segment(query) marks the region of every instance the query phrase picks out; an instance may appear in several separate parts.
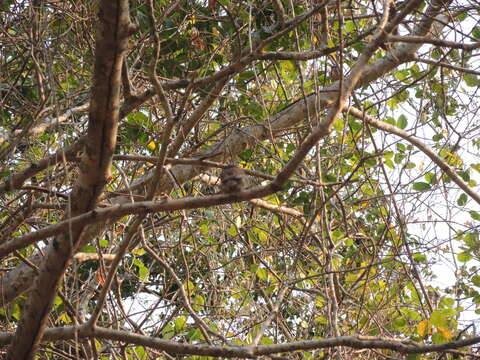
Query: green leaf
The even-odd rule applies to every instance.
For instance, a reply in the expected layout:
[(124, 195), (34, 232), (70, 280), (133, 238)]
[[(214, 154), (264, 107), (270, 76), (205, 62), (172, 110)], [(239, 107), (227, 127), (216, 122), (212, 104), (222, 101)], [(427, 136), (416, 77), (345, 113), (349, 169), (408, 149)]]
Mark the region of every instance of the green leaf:
[(388, 99), (386, 103), (390, 108), (395, 109), (399, 106), (397, 106), (398, 103), (395, 98)]
[(191, 341), (202, 339), (203, 339), (203, 336), (201, 332), (198, 328), (194, 328), (196, 329), (191, 329), (188, 333), (188, 339)]
[(274, 341), (269, 337), (263, 336), (261, 339), (260, 343), (263, 345), (270, 345), (274, 344)]
[(406, 360), (419, 360), (421, 359), (421, 355), (419, 354), (408, 354), (406, 358)]
[(141, 112), (136, 112), (128, 115), (127, 118), (128, 122), (132, 124), (143, 124), (147, 122), (148, 122), (148, 116)]
[(405, 155), (400, 153), (396, 153), (398, 154), (395, 154), (394, 158), (394, 162), (398, 164), (400, 164), (403, 160), (405, 157)]
[(414, 253), (413, 258), (414, 260), (420, 263), (427, 263), (427, 259), (426, 255), (422, 254), (417, 254), (419, 253), (415, 254)]
[(473, 219), (479, 221), (480, 221), (480, 214), (477, 212), (472, 210), (472, 211), (469, 212), (469, 213), (472, 218)]
[(432, 172), (428, 172), (430, 173), (426, 173), (424, 177), (429, 184), (433, 184), (432, 185), (437, 183), (436, 175)]
[(440, 344), (446, 341), (445, 340), (438, 332), (435, 332), (432, 336), (432, 342), (436, 344)]
[(233, 237), (237, 235), (238, 234), (237, 227), (234, 225), (232, 225), (227, 231), (228, 235), (232, 236)]
[(409, 73), (409, 71), (405, 69), (406, 70), (399, 70), (395, 72), (395, 76), (398, 80), (402, 81), (406, 79), (408, 77)]
[(188, 280), (188, 282), (187, 280), (184, 286), (185, 290), (186, 291), (192, 293), (194, 293), (196, 289), (196, 287), (194, 283), (192, 281)]
[(178, 316), (174, 321), (175, 326), (175, 330), (179, 331), (183, 329), (185, 326), (187, 320), (185, 316)]
[(472, 255), (469, 253), (463, 252), (458, 254), (457, 253), (457, 257), (458, 261), (466, 263), (467, 262), (472, 259)]
[(135, 349), (135, 353), (136, 357), (135, 358), (143, 360), (147, 358), (147, 354), (144, 347), (142, 346), (136, 346)]
[(255, 75), (255, 73), (253, 71), (249, 70), (242, 72), (238, 75), (238, 79), (239, 81), (243, 81), (248, 80), (254, 77)]
[(199, 294), (197, 295), (195, 295), (193, 299), (193, 304), (192, 304), (195, 311), (201, 311), (203, 307), (205, 304), (205, 300), (203, 296)]
[[(136, 255), (141, 256), (145, 254), (146, 252), (147, 251), (143, 248), (139, 248), (135, 250), (132, 253)], [(139, 263), (143, 265), (141, 262)], [(138, 261), (137, 259), (136, 261)]]
[(435, 310), (437, 311), (433, 311), (430, 316), (430, 320), (433, 325), (437, 327), (440, 326), (444, 326), (445, 328), (448, 324), (448, 313), (442, 310)]
[(473, 37), (474, 37), (479, 40), (480, 40), (480, 26), (475, 26), (472, 31), (472, 33)]
[(389, 116), (387, 116), (384, 121), (385, 122), (387, 123), (395, 126), (396, 124), (395, 119), (393, 117)]
[(434, 49), (431, 53), (432, 58), (436, 60), (439, 60), (441, 58), (442, 54), (438, 49)]
[(239, 154), (240, 159), (244, 161), (248, 161), (252, 156), (253, 155), (253, 151), (251, 149), (247, 149), (245, 150)]
[(143, 263), (139, 266), (138, 267), (138, 275), (141, 280), (145, 280), (148, 277), (149, 273), (149, 269), (143, 265)]
[(465, 244), (466, 244), (470, 247), (476, 246), (474, 245), (477, 244), (479, 240), (479, 233), (475, 231), (473, 232), (468, 232), (464, 237)]
[(475, 87), (479, 86), (480, 82), (477, 76), (472, 74), (465, 74), (464, 73), (463, 78), (467, 86), (471, 87)]
[(63, 323), (71, 323), (72, 321), (72, 320), (69, 315), (65, 312), (64, 311), (62, 312), (61, 313), (59, 317), (59, 321), (61, 321)]
[(344, 123), (342, 119), (340, 118), (336, 118), (333, 123), (333, 127), (337, 132), (341, 132), (342, 131), (344, 127)]
[(256, 227), (252, 230), (257, 234), (258, 239), (261, 244), (266, 244), (268, 241), (268, 233), (262, 229)]
[(208, 235), (209, 231), (209, 227), (207, 223), (208, 222), (204, 222), (204, 223), (199, 224), (199, 227), (198, 225), (201, 235), (205, 236)]
[(480, 287), (480, 275), (475, 275), (473, 276), (472, 276), (471, 280), (474, 285), (478, 287)]
[(11, 315), (15, 320), (19, 320), (21, 315), (21, 312), (20, 307), (18, 303), (14, 303), (14, 304), (11, 310)]
[(162, 338), (169, 340), (169, 339), (173, 338), (174, 334), (174, 325), (170, 323), (169, 322), (164, 328), (162, 332)]
[(389, 159), (388, 159), (384, 162), (389, 168), (394, 169), (395, 169), (395, 165), (393, 161)]
[(424, 191), (429, 190), (431, 189), (431, 185), (427, 183), (423, 182), (416, 182), (418, 183), (414, 183), (412, 187), (414, 191)]
[(344, 23), (345, 28), (345, 33), (349, 33), (354, 31), (356, 30), (356, 26), (354, 22), (350, 20), (349, 20)]
[(394, 153), (393, 151), (385, 151), (382, 155), (384, 159), (391, 159), (393, 157)]
[(470, 181), (470, 174), (468, 170), (464, 171), (459, 171), (457, 172), (460, 177), (462, 177), (462, 179), (466, 182)]
[(411, 66), (409, 70), (411, 75), (416, 79), (420, 78), (422, 76), (422, 72), (419, 67), (418, 64), (415, 64)]
[(403, 318), (397, 318), (393, 320), (393, 324), (395, 328), (395, 329), (399, 330), (405, 327), (407, 324), (406, 320)]
[(397, 120), (397, 126), (401, 129), (405, 129), (407, 127), (408, 123), (407, 117), (403, 114), (399, 116)]
[(87, 245), (85, 246), (80, 250), (81, 252), (92, 253), (96, 253), (97, 250), (96, 247), (95, 247), (91, 245)]
[(316, 323), (324, 325), (328, 324), (328, 320), (324, 317), (322, 316), (318, 316), (314, 318), (315, 323)]
[(455, 304), (455, 300), (452, 298), (444, 297), (443, 299), (442, 297), (441, 303), (445, 306), (450, 308), (451, 307)]
[(466, 203), (468, 199), (467, 195), (464, 193), (462, 193), (457, 200), (457, 204), (460, 206), (464, 206)]

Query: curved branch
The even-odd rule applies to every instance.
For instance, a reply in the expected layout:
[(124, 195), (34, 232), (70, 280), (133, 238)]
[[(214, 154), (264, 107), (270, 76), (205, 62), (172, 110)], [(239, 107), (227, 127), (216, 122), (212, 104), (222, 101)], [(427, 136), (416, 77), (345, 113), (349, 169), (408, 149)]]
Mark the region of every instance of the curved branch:
[[(255, 358), (259, 356), (298, 351), (308, 351), (343, 346), (358, 349), (380, 349), (396, 351), (405, 354), (422, 354), (436, 352), (443, 352), (480, 343), (480, 336), (441, 344), (426, 345), (407, 340), (357, 335), (336, 337), (314, 340), (297, 341), (280, 344), (249, 346), (234, 346), (189, 344), (136, 334), (127, 331), (110, 329), (99, 327), (91, 329), (84, 325), (46, 329), (43, 341), (50, 341), (70, 340), (78, 338), (91, 338), (111, 340), (144, 346), (164, 351), (170, 354), (193, 355), (234, 358)], [(9, 333), (2, 333), (0, 337), (0, 345), (6, 345), (10, 342), (13, 335)]]
[(469, 186), (456, 172), (453, 168), (449, 165), (429, 147), (417, 138), (405, 131), (387, 123), (378, 120), (353, 107), (349, 107), (346, 111), (359, 118), (364, 120), (369, 124), (377, 128), (398, 136), (408, 141), (426, 155), (443, 170), (445, 174), (473, 199), (480, 204), (480, 195)]
[(39, 172), (64, 160), (64, 159), (71, 160), (75, 158), (77, 153), (81, 150), (87, 137), (83, 137), (71, 145), (68, 146), (47, 157), (32, 163), (25, 169), (8, 177), (9, 178), (2, 183), (0, 183), (0, 194), (13, 190), (20, 189), (25, 181)]
[(190, 209), (202, 208), (248, 200), (273, 194), (278, 188), (270, 184), (263, 186), (254, 188), (235, 194), (221, 194), (209, 196), (197, 197), (187, 197), (180, 199), (173, 200), (169, 199), (164, 199), (157, 201), (147, 201), (115, 205), (107, 208), (98, 208), (65, 220), (20, 237), (15, 238), (0, 246), (0, 259), (11, 252), (22, 248), (40, 240), (76, 229), (82, 228), (89, 224), (97, 223), (128, 215), (137, 214), (141, 215), (163, 211), (172, 211)]

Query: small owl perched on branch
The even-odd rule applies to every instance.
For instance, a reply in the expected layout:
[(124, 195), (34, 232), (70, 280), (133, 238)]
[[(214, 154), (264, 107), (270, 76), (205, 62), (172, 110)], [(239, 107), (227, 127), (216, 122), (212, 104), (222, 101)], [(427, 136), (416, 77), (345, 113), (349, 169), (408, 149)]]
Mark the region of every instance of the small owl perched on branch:
[(243, 169), (233, 165), (223, 169), (220, 176), (221, 182), (220, 188), (222, 193), (230, 194), (238, 192), (245, 190), (247, 185), (246, 180), (246, 175)]

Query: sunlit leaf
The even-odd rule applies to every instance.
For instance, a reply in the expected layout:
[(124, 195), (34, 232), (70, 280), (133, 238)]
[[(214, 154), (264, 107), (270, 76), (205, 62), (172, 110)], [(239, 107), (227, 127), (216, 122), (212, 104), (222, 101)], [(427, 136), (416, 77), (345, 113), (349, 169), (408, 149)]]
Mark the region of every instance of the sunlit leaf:
[(480, 214), (477, 212), (472, 210), (472, 211), (469, 212), (469, 213), (472, 218), (473, 219), (479, 221), (480, 221)]
[(414, 183), (412, 187), (413, 189), (414, 190), (419, 191), (423, 191), (430, 190), (431, 189), (431, 185), (427, 183), (423, 182), (416, 182), (418, 183)]
[(431, 333), (431, 329), (432, 327), (430, 323), (427, 319), (423, 320), (417, 325), (417, 332), (421, 337), (425, 337)]
[(471, 260), (472, 259), (472, 255), (469, 253), (464, 252), (457, 254), (457, 257), (458, 261), (463, 262), (467, 262)]
[(438, 325), (437, 330), (442, 337), (446, 340), (449, 340), (453, 338), (453, 336), (449, 329), (445, 327), (441, 326), (439, 326)]
[(397, 126), (402, 129), (405, 129), (407, 127), (408, 123), (407, 117), (406, 116), (402, 114), (402, 116), (401, 114), (397, 120)]

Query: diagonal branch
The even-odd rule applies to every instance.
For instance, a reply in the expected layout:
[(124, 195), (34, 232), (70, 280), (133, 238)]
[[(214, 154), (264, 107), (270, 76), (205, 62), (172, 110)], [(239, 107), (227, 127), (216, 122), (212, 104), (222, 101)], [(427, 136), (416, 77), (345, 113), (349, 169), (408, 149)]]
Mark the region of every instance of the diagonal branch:
[(85, 141), (85, 137), (82, 137), (72, 144), (41, 160), (32, 163), (25, 169), (8, 177), (3, 183), (0, 183), (0, 194), (13, 190), (20, 189), (25, 181), (39, 172), (48, 168), (49, 167), (61, 162), (65, 159), (70, 161), (75, 159), (79, 151), (83, 148)]
[[(327, 136), (330, 132), (334, 121), (342, 110), (346, 101), (351, 94), (353, 90), (357, 87), (368, 61), (380, 45), (383, 43), (387, 33), (394, 27), (411, 11), (420, 4), (420, 0), (411, 0), (395, 18), (393, 21), (387, 24), (388, 16), (388, 1), (385, 2), (385, 8), (384, 17), (379, 27), (377, 34), (367, 46), (353, 67), (349, 76), (345, 81), (344, 89), (340, 88), (337, 103), (331, 107), (326, 117), (317, 127), (313, 129), (312, 133), (306, 137), (293, 156), (279, 173), (275, 179), (274, 183), (280, 187), (284, 184), (297, 168), (314, 145), (323, 137)], [(343, 87), (340, 81), (340, 87)]]
[(362, 111), (353, 107), (351, 107), (346, 110), (354, 116), (364, 120), (369, 124), (379, 129), (401, 137), (412, 144), (426, 155), (436, 164), (442, 169), (445, 174), (473, 199), (480, 204), (480, 195), (465, 182), (456, 172), (453, 168), (449, 165), (427, 145), (412, 135), (405, 131), (387, 123), (378, 120), (373, 117), (366, 114)]

